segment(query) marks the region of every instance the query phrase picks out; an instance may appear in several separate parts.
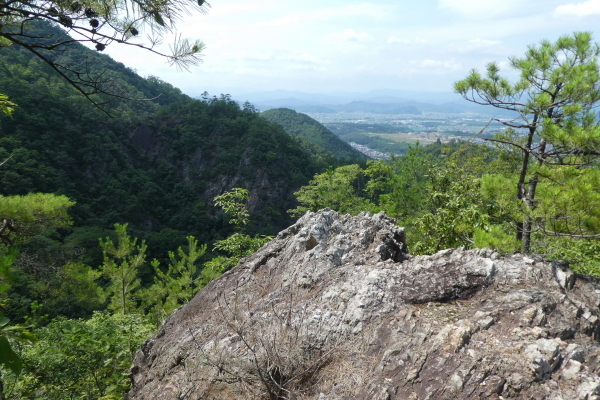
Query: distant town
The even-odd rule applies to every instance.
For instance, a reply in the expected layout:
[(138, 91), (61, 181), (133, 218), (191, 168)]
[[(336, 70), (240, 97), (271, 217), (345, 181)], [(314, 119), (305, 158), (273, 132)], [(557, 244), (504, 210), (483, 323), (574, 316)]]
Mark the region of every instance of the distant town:
[(399, 154), (399, 150), (386, 151), (385, 146), (381, 142), (404, 144), (412, 144), (419, 143), (424, 145), (439, 141), (445, 143), (454, 140), (460, 140), (478, 142), (484, 142), (483, 138), (488, 138), (505, 130), (505, 126), (494, 120), (489, 115), (473, 113), (454, 113), (424, 112), (420, 114), (381, 114), (358, 112), (340, 112), (336, 113), (305, 113), (321, 123), (352, 145), (356, 149), (373, 158), (389, 158), (391, 153)]

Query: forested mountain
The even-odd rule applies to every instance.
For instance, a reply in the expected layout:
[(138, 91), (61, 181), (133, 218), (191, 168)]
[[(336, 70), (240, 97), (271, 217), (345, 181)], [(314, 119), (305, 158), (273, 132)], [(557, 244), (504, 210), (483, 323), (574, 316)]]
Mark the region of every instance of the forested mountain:
[[(243, 108), (226, 96), (193, 100), (157, 77), (144, 78), (109, 57), (75, 43), (65, 52), (49, 52), (48, 56), (73, 69), (87, 70), (91, 76), (99, 76), (121, 96), (136, 99), (155, 99), (150, 101), (134, 101), (113, 97), (95, 98), (112, 118), (93, 106), (45, 64), (18, 46), (3, 48), (0, 57), (0, 89), (17, 105), (13, 117), (0, 116), (0, 160), (13, 156), (3, 167), (0, 176), (0, 194), (7, 195), (41, 192), (65, 194), (76, 203), (71, 212), (76, 227), (90, 226), (108, 228), (115, 222), (128, 222), (132, 228), (150, 239), (162, 237), (161, 232), (165, 229), (181, 239), (188, 234), (194, 234), (202, 243), (223, 236), (229, 229), (212, 205), (212, 198), (234, 186), (247, 188), (250, 192), (249, 210), (261, 218), (252, 218), (252, 231), (272, 234), (290, 223), (286, 210), (293, 206), (293, 192), (306, 183), (319, 168), (316, 161), (279, 126), (264, 120), (249, 104)], [(65, 34), (58, 27), (38, 25), (39, 36)]]
[(288, 134), (298, 138), (304, 143), (312, 144), (313, 146), (304, 146), (310, 151), (317, 156), (325, 154), (325, 159), (328, 152), (338, 160), (337, 164), (366, 161), (368, 157), (355, 149), (335, 135), (319, 122), (306, 115), (287, 108), (280, 108), (278, 109), (273, 109), (262, 112), (261, 116), (271, 122), (276, 123), (282, 126)]

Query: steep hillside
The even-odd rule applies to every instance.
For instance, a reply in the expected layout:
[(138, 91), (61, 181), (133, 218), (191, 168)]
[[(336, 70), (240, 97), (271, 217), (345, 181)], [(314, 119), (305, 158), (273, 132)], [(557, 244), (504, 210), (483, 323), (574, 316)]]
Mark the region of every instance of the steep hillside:
[(160, 202), (169, 207), (164, 209), (166, 219), (171, 214), (179, 214), (180, 221), (172, 220), (172, 224), (194, 224), (195, 229), (202, 229), (203, 222), (195, 220), (191, 214), (184, 216), (172, 197), (177, 196), (185, 197), (202, 208), (209, 207), (213, 197), (233, 187), (243, 187), (249, 189), (251, 196), (248, 205), (250, 211), (261, 215), (254, 220), (255, 228), (270, 234), (289, 219), (285, 212), (296, 202), (292, 194), (318, 170), (314, 161), (281, 127), (265, 120), (252, 108), (240, 109), (239, 105), (227, 97), (202, 101), (197, 101), (165, 107), (147, 119), (133, 124), (128, 132), (130, 142), (140, 156), (140, 167), (146, 170), (152, 181), (159, 183), (166, 197)]
[[(252, 230), (272, 234), (290, 222), (285, 211), (293, 206), (293, 192), (306, 183), (318, 169), (315, 160), (278, 126), (265, 120), (251, 107), (243, 109), (227, 97), (194, 100), (157, 78), (143, 78), (109, 57), (76, 44), (67, 51), (51, 54), (64, 64), (94, 74), (102, 72), (120, 94), (139, 99), (157, 98), (153, 101), (135, 101), (104, 97), (104, 108), (113, 118), (94, 107), (45, 64), (17, 46), (2, 49), (0, 53), (0, 90), (18, 105), (12, 118), (0, 116), (0, 160), (13, 156), (3, 167), (0, 176), (0, 193), (6, 195), (44, 192), (65, 194), (78, 203), (72, 210), (76, 226), (94, 226), (109, 228), (116, 222), (127, 222), (140, 233), (166, 230), (180, 236), (191, 234), (206, 242), (223, 235), (231, 229), (212, 206), (212, 197), (234, 186), (246, 187), (251, 193), (250, 210), (255, 216)], [(40, 36), (64, 34), (59, 28), (41, 24), (37, 28)]]
[(303, 141), (313, 144), (323, 151), (331, 153), (337, 159), (345, 163), (365, 161), (369, 158), (353, 148), (348, 144), (332, 133), (325, 127), (317, 121), (304, 114), (285, 108), (279, 108), (265, 111), (261, 113), (261, 116), (271, 122), (276, 123), (282, 126), (288, 134), (299, 138)]

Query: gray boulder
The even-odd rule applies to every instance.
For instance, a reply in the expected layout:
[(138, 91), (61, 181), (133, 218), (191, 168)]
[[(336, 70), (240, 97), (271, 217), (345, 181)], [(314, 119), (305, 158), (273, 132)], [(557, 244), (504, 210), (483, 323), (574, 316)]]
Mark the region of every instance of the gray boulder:
[(190, 303), (175, 311), (165, 322), (157, 335), (141, 345), (131, 370), (132, 385), (129, 400), (238, 399), (396, 399), (400, 400), (451, 399), (600, 399), (599, 354), (600, 325), (598, 315), (600, 288), (588, 277), (575, 275), (562, 262), (548, 262), (519, 254), (503, 257), (488, 249), (447, 249), (431, 256), (409, 257), (405, 243), (405, 231), (383, 214), (348, 216), (326, 209), (316, 213), (308, 213), (239, 265), (203, 289)]

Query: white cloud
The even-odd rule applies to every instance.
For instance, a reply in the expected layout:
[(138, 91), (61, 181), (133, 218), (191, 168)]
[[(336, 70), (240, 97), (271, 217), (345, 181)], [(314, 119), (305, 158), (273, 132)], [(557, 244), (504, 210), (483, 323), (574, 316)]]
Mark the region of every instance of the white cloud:
[(240, 13), (257, 12), (265, 12), (263, 11), (272, 5), (265, 1), (255, 1), (243, 3), (236, 3), (230, 4), (219, 2), (216, 4), (211, 4), (211, 6), (208, 10), (209, 17), (219, 17), (223, 16), (228, 17), (231, 15), (239, 15)]
[(421, 38), (422, 37), (410, 38), (400, 38), (396, 36), (393, 35), (388, 38), (387, 43), (390, 44), (423, 44), (428, 42), (427, 39)]
[(504, 14), (522, 7), (524, 0), (438, 0), (440, 8), (456, 12), (465, 16), (470, 17), (483, 18), (494, 17), (500, 14)]
[(283, 7), (276, 17), (269, 20), (264, 25), (271, 27), (290, 27), (294, 26), (298, 27), (318, 24), (323, 22), (346, 21), (349, 19), (359, 19), (364, 22), (371, 20), (380, 20), (390, 15), (387, 11), (388, 6), (373, 4), (350, 4), (337, 7), (329, 7), (319, 6), (312, 9), (295, 9), (293, 7)]
[(554, 11), (554, 16), (564, 16), (562, 15), (572, 16), (583, 17), (596, 14), (600, 14), (600, 0), (589, 0), (582, 3), (572, 4), (568, 4), (556, 7)]
[(419, 68), (428, 69), (456, 70), (462, 66), (454, 61), (447, 60), (443, 60), (424, 59), (424, 60), (410, 62)]
[(293, 64), (288, 66), (288, 69), (292, 70), (301, 71), (325, 71), (326, 69), (325, 67), (312, 65), (298, 64)]
[(207, 63), (202, 66), (203, 72), (220, 73), (230, 73), (238, 75), (281, 76), (287, 74), (289, 70), (298, 71), (325, 71), (332, 62), (307, 53), (296, 53), (285, 51), (276, 50), (272, 51), (263, 51), (255, 53), (250, 51), (242, 52), (225, 52), (218, 54), (218, 60), (214, 63)]
[[(202, 86), (210, 85), (216, 87), (250, 86), (269, 90), (295, 87), (316, 91), (334, 86), (334, 81), (341, 87), (359, 85), (365, 89), (393, 86), (439, 86), (441, 91), (451, 87), (453, 81), (464, 78), (471, 68), (483, 69), (488, 62), (508, 60), (509, 56), (521, 56), (528, 46), (544, 39), (553, 40), (562, 34), (575, 31), (592, 31), (596, 40), (600, 40), (600, 27), (597, 18), (581, 18), (577, 16), (598, 14), (600, 0), (439, 0), (418, 2), (405, 0), (305, 0), (301, 2), (274, 0), (241, 0), (211, 1), (212, 7), (209, 14), (186, 16), (177, 27), (183, 36), (202, 39), (207, 45), (202, 64), (192, 69), (192, 74), (178, 73), (176, 69), (169, 69), (163, 58), (125, 46), (109, 46), (106, 51), (143, 75), (154, 74), (186, 90), (202, 92)], [(167, 52), (173, 36), (168, 36), (159, 50)]]
[(472, 39), (468, 41), (469, 44), (475, 47), (487, 47), (495, 45), (500, 44), (500, 41), (494, 40), (490, 40), (478, 38), (474, 39)]
[(340, 33), (336, 33), (332, 35), (335, 39), (346, 41), (362, 43), (370, 42), (374, 40), (372, 36), (365, 32), (357, 32), (352, 29), (346, 29)]
[(495, 53), (502, 43), (498, 40), (492, 40), (479, 38), (475, 38), (451, 44), (449, 47), (455, 51), (463, 53), (469, 53), (475, 52), (479, 54), (486, 53)]
[(299, 62), (309, 64), (324, 65), (331, 64), (331, 62), (326, 60), (321, 59), (312, 55), (305, 53), (300, 54), (291, 54), (281, 55), (276, 57), (277, 60)]
[(389, 15), (388, 8), (385, 4), (375, 4), (371, 2), (370, 3), (356, 4), (350, 4), (337, 7), (327, 8), (307, 14), (313, 18), (317, 18), (325, 20), (334, 19), (345, 19), (348, 17), (359, 17), (363, 19), (371, 19), (376, 20), (384, 18)]

